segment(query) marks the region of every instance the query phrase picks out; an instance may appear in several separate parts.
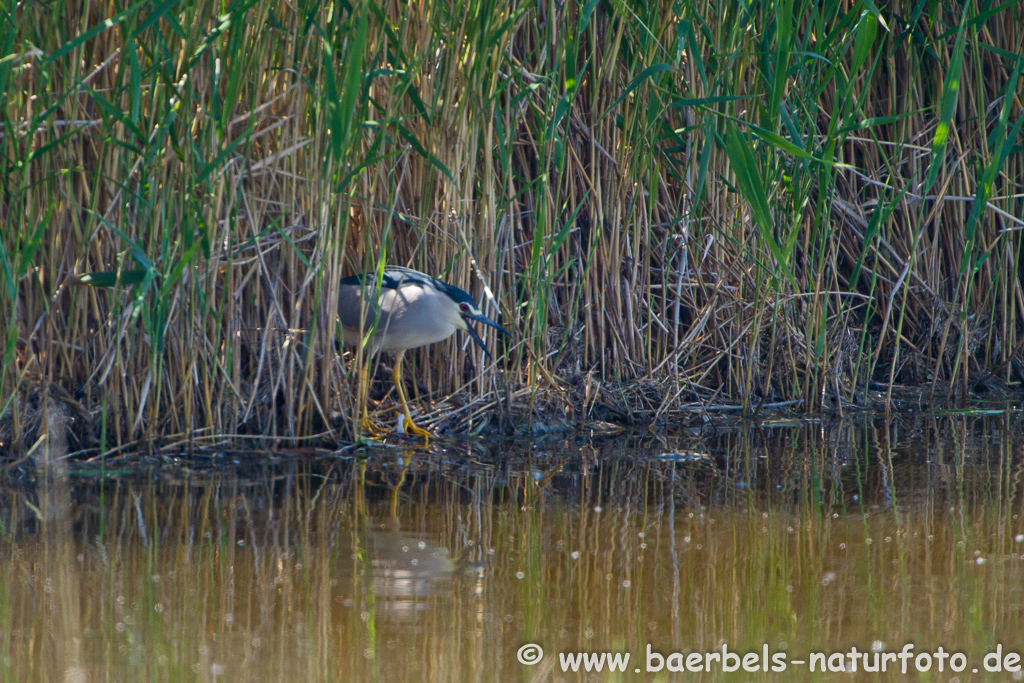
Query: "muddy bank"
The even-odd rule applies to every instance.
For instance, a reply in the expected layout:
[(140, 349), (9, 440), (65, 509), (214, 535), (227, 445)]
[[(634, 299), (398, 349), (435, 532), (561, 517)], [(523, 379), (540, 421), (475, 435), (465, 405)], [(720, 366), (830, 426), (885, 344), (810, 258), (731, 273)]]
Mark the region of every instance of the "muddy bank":
[[(991, 383), (979, 383), (965, 396), (959, 396), (960, 386), (885, 386), (873, 383), (867, 390), (853, 393), (857, 401), (833, 401), (834, 409), (815, 415), (805, 414), (799, 401), (764, 401), (748, 404), (706, 404), (671, 396), (665, 382), (637, 381), (617, 385), (593, 381), (593, 376), (579, 376), (570, 380), (554, 380), (549, 386), (506, 393), (506, 400), (470, 400), (458, 394), (433, 403), (423, 400), (413, 404), (417, 422), (429, 429), (440, 441), (478, 437), (610, 435), (640, 429), (655, 434), (701, 433), (747, 421), (758, 424), (811, 419), (835, 422), (856, 414), (920, 413), (950, 408), (966, 414), (1011, 409), (1024, 403), (1024, 393)], [(258, 422), (231, 434), (196, 433), (158, 436), (111, 445), (101, 427), (102, 405), (87, 407), (56, 383), (33, 382), (24, 384), (16, 399), (0, 420), (0, 461), (8, 463), (37, 462), (60, 458), (87, 462), (112, 457), (118, 459), (140, 457), (149, 454), (190, 452), (205, 457), (223, 457), (224, 453), (269, 449), (305, 455), (341, 452), (371, 441), (348, 438), (351, 428), (348, 418), (335, 412), (329, 425), (319, 425), (307, 435), (290, 435), (268, 429), (257, 431)], [(390, 434), (377, 441), (397, 447), (424, 447), (420, 440), (394, 433), (398, 408), (389, 384), (375, 382), (371, 396), (371, 416)], [(274, 414), (273, 405), (261, 412)]]

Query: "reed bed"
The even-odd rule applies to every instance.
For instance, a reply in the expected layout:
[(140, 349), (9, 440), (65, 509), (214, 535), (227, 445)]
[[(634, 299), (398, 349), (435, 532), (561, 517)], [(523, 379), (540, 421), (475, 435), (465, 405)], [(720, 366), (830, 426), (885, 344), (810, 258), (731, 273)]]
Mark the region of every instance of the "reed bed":
[(408, 371), (428, 423), (442, 430), (515, 430), (529, 424), (577, 425), (607, 413), (629, 421), (671, 420), (687, 405), (735, 404), (751, 415), (767, 404), (788, 402), (810, 413), (868, 402), (873, 384), (925, 386), (941, 400), (961, 400), (978, 391), (1020, 386), (1024, 294), (1021, 289), (1023, 7), (1019, 4), (810, 2), (714, 3), (700, 0), (525, 2), (494, 0), (329, 3), (199, 2), (5, 4), (0, 36), (2, 182), (0, 448), (31, 448), (54, 421), (74, 424), (72, 448), (107, 449), (153, 438), (209, 439), (239, 434), (334, 440), (351, 439), (360, 353), (341, 348), (332, 306), (339, 278), (386, 262), (414, 267), (466, 288), (515, 335), (490, 361), (459, 338), (414, 353)]

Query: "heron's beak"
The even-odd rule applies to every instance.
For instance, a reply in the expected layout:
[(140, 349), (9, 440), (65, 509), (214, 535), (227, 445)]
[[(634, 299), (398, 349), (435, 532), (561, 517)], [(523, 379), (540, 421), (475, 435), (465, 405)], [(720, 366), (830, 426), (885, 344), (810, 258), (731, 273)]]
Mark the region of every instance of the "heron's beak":
[[(498, 330), (508, 336), (512, 336), (507, 330), (483, 314), (475, 315), (466, 313), (461, 315), (466, 322), (474, 321), (479, 322), (492, 327)], [(482, 348), (489, 359), (492, 357), (489, 351), (481, 338), (471, 325), (467, 324), (467, 332), (480, 347)]]

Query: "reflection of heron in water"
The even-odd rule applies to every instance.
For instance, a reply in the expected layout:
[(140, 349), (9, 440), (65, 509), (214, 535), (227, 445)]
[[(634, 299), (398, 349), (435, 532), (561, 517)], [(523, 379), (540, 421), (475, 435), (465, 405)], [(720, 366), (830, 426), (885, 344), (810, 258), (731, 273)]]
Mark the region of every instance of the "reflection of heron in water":
[(392, 601), (399, 599), (433, 597), (451, 590), (450, 582), (457, 566), (451, 558), (447, 549), (418, 535), (392, 531), (370, 531), (366, 537), (366, 550), (373, 579), (372, 583), (374, 592)]
[(439, 604), (457, 600), (468, 591), (463, 579), (473, 580), (483, 574), (474, 567), (465, 566), (453, 559), (446, 548), (422, 534), (385, 529), (378, 526), (361, 534), (358, 544), (353, 550), (353, 562), (340, 564), (338, 570), (338, 586), (342, 592), (341, 603), (347, 607), (365, 607), (371, 603), (379, 616), (401, 621), (412, 621), (420, 614)]
[(370, 517), (365, 498), (365, 463), (356, 483), (356, 522), (360, 530), (352, 555), (353, 563), (340, 565), (339, 586), (350, 586), (353, 592), (340, 601), (349, 607), (371, 601), (375, 609), (391, 618), (406, 621), (414, 619), (416, 615), (441, 602), (453, 600), (465, 591), (465, 585), (457, 584), (456, 579), (482, 576), (482, 572), (477, 566), (464, 563), (452, 557), (448, 549), (425, 534), (402, 531), (398, 512), (401, 490), (407, 481), (413, 454), (407, 451), (396, 461), (399, 468), (397, 480), (388, 484), (388, 516), (384, 521)]

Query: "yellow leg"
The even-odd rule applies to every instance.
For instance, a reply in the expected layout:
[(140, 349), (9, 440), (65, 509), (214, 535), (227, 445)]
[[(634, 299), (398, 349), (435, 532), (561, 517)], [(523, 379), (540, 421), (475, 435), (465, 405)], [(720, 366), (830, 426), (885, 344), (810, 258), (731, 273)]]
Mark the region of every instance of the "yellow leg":
[(359, 410), (361, 413), (361, 418), (359, 422), (360, 434), (368, 434), (373, 438), (379, 439), (385, 436), (386, 432), (377, 425), (370, 419), (368, 411), (368, 368), (366, 363), (363, 363), (360, 368), (359, 383)]
[(426, 430), (417, 426), (413, 422), (409, 408), (402, 381), (402, 367), (404, 359), (404, 350), (398, 354), (395, 362), (395, 366), (393, 372), (393, 380), (400, 402), (400, 409), (405, 418), (404, 429), (405, 432), (423, 437), (426, 441), (433, 435)]

